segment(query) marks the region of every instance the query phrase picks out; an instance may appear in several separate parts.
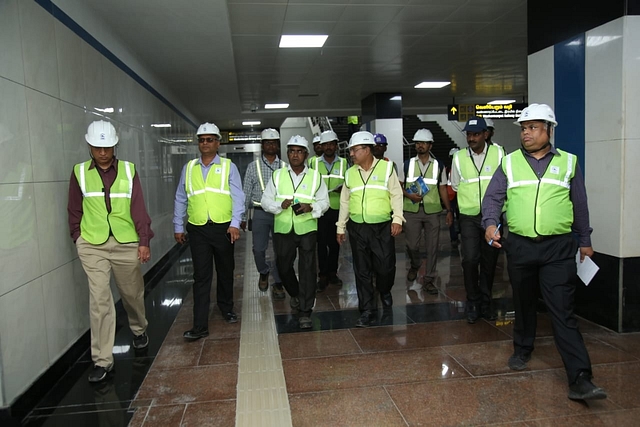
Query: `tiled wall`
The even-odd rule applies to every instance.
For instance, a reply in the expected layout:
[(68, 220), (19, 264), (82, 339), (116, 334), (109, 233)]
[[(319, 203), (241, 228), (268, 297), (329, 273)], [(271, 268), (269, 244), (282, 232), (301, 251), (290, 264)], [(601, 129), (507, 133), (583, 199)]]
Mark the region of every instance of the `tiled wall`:
[[(1, 0), (0, 6), (0, 195), (0, 407), (9, 405), (23, 392), (89, 328), (87, 280), (69, 235), (66, 209), (69, 178), (74, 164), (89, 159), (89, 154), (84, 135), (89, 122), (103, 118), (113, 121), (120, 137), (116, 156), (136, 163), (155, 235), (151, 243), (152, 259), (157, 260), (174, 245), (172, 224), (173, 198), (178, 175), (184, 162), (194, 154), (166, 141), (177, 137), (192, 136), (194, 129), (188, 113), (178, 114), (95, 49), (95, 42), (88, 43), (40, 5), (48, 3), (29, 0)], [(150, 127), (150, 123), (171, 123), (173, 128), (160, 130)], [(112, 44), (105, 47), (117, 56), (122, 47)], [(114, 108), (114, 113), (102, 113), (97, 109)]]
[[(626, 271), (636, 271), (640, 265), (640, 243), (638, 228), (640, 221), (640, 200), (637, 189), (638, 161), (640, 157), (640, 126), (637, 119), (640, 113), (640, 101), (637, 95), (640, 83), (640, 16), (624, 16), (529, 56), (529, 102), (545, 102), (556, 107), (559, 123), (557, 137), (561, 127), (565, 128), (565, 138), (573, 137), (572, 144), (583, 144), (585, 177), (589, 202), (591, 224), (593, 228), (592, 241), (601, 270), (588, 288), (579, 287), (577, 292), (578, 312), (597, 322), (618, 331), (640, 330), (640, 323), (632, 320), (640, 313), (640, 282)], [(557, 91), (560, 84), (556, 67), (567, 65), (567, 61), (575, 61), (570, 67), (580, 66), (584, 68), (583, 105), (574, 98)], [(580, 122), (584, 132), (570, 132), (577, 125), (558, 108), (559, 102), (570, 108), (585, 110)], [(582, 51), (581, 55), (565, 55), (559, 60), (553, 51), (566, 48), (567, 43)]]

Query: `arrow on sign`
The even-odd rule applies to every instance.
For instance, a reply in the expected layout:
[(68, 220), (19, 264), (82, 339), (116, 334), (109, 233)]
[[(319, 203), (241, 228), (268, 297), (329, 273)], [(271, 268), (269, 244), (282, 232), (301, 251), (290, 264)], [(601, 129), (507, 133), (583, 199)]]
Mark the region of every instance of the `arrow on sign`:
[(450, 111), (451, 111), (451, 113), (455, 115), (457, 111), (456, 107), (454, 106), (453, 106)]

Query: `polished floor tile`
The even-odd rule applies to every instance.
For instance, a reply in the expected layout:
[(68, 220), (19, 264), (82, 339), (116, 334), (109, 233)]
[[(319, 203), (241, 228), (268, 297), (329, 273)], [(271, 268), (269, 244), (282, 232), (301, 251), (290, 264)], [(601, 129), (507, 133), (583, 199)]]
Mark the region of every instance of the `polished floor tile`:
[(235, 400), (227, 400), (223, 401), (196, 403), (187, 405), (182, 421), (181, 427), (221, 427), (234, 426), (236, 417), (236, 404)]
[(297, 334), (283, 334), (279, 336), (279, 342), (281, 355), (282, 359), (291, 359), (330, 356), (349, 354), (360, 354), (362, 351), (349, 330), (336, 330), (310, 334), (305, 333)]

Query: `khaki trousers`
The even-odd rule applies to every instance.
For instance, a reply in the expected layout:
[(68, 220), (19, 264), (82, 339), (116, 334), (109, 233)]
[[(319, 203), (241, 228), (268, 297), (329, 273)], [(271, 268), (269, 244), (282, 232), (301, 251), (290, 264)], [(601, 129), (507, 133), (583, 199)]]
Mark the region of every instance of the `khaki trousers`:
[(113, 349), (115, 337), (116, 321), (116, 314), (114, 301), (110, 286), (110, 275), (112, 271), (127, 314), (130, 328), (134, 335), (145, 333), (148, 323), (145, 317), (144, 296), (144, 283), (138, 258), (138, 243), (119, 244), (112, 235), (105, 244), (99, 245), (94, 245), (87, 242), (81, 237), (77, 238), (76, 245), (79, 257), (88, 278), (90, 302), (91, 354), (95, 365), (107, 367), (113, 364)]
[(420, 240), (424, 229), (424, 233), (426, 252), (426, 265), (424, 279), (424, 284), (430, 283), (435, 284), (436, 277), (437, 253), (439, 243), (440, 217), (439, 213), (428, 214), (424, 212), (424, 208), (420, 205), (418, 213), (413, 213), (404, 211), (405, 220), (404, 229), (407, 247), (410, 258), (411, 268), (417, 270), (421, 267)]

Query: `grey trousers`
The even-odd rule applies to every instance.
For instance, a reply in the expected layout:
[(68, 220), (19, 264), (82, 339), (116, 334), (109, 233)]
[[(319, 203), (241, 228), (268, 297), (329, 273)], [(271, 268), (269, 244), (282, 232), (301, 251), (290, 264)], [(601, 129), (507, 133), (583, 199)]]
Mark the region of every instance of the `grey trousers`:
[(281, 283), (281, 281), (276, 264), (274, 260), (267, 260), (267, 251), (270, 237), (273, 238), (274, 215), (263, 210), (254, 208), (253, 212), (252, 223), (253, 251), (254, 259), (258, 272), (262, 274), (268, 274), (270, 271), (275, 283)]
[(404, 212), (405, 220), (404, 229), (406, 240), (408, 253), (410, 257), (411, 268), (418, 270), (421, 264), (420, 253), (420, 241), (423, 229), (424, 230), (426, 253), (425, 283), (434, 283), (436, 278), (437, 251), (439, 242), (439, 238), (440, 218), (438, 213), (430, 214), (425, 213), (421, 206), (418, 213)]

